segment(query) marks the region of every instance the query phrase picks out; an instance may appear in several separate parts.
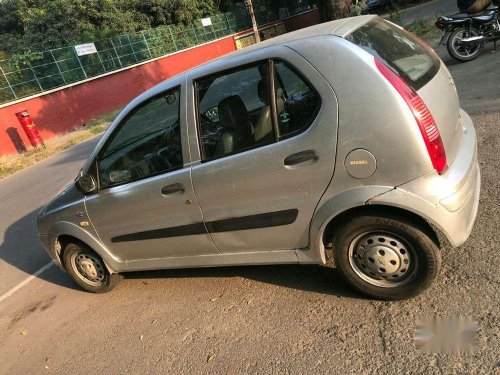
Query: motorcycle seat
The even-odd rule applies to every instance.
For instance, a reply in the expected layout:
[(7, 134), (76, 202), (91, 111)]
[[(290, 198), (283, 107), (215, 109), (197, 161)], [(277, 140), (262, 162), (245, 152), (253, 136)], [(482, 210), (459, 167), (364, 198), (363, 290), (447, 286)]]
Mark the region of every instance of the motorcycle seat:
[(495, 17), (495, 12), (485, 12), (485, 13), (481, 15), (473, 16), (472, 19), (477, 23), (487, 23), (492, 21)]
[(471, 14), (463, 12), (458, 13), (447, 16), (447, 17), (455, 20), (460, 19), (472, 19), (476, 21), (478, 21), (482, 23), (491, 21), (494, 17), (496, 11), (494, 10), (486, 9), (486, 10), (476, 13)]

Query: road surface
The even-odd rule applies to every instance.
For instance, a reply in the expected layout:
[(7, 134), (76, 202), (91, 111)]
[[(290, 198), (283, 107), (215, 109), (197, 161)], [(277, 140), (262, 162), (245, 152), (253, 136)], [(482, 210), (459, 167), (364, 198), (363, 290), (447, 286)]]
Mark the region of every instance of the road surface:
[(407, 24), (411, 22), (417, 18), (430, 19), (437, 18), (436, 15), (446, 15), (460, 12), (458, 11), (456, 0), (433, 0), (401, 11), (401, 17), (403, 24)]

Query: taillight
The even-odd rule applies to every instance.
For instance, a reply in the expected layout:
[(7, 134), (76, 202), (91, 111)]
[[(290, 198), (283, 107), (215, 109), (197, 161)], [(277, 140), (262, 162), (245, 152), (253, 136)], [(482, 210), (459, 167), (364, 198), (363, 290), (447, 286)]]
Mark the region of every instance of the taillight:
[(439, 21), (439, 20), (435, 22), (435, 26), (439, 29), (443, 30), (445, 29), (445, 25), (443, 24)]
[(432, 115), (424, 102), (414, 89), (400, 76), (377, 58), (375, 58), (375, 64), (380, 72), (393, 86), (403, 98), (413, 114), (420, 130), (429, 155), (434, 168), (440, 174), (445, 170), (447, 163), (445, 149), (440, 134), (439, 130)]

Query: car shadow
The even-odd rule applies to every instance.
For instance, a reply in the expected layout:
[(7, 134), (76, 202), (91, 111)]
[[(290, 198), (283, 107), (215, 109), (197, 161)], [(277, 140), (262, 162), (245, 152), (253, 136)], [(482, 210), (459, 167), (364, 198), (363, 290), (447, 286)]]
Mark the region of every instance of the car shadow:
[[(34, 273), (51, 261), (50, 257), (46, 254), (38, 238), (36, 226), (36, 220), (39, 210), (38, 208), (9, 226), (5, 231), (3, 241), (0, 245), (0, 257), (5, 263), (26, 274), (26, 277)], [(54, 284), (67, 288), (78, 290), (77, 285), (72, 282), (67, 275), (60, 271), (47, 270), (36, 276), (39, 278)], [(8, 287), (14, 287), (14, 285), (8, 285)]]
[(333, 268), (316, 265), (266, 265), (264, 266), (234, 266), (210, 268), (186, 269), (177, 269), (133, 272), (124, 274), (126, 279), (136, 279), (145, 280), (162, 278), (160, 279), (209, 278), (224, 278), (239, 277), (259, 282), (302, 291), (360, 299), (366, 298), (358, 293), (345, 282), (341, 277), (337, 269)]
[[(292, 289), (324, 294), (334, 295), (343, 297), (364, 298), (343, 281), (336, 269), (332, 268), (313, 265), (269, 265), (265, 266), (234, 266), (192, 269), (176, 269), (152, 271), (142, 271), (125, 273), (125, 278), (130, 279), (142, 280), (163, 278), (164, 279), (174, 279), (197, 278), (201, 280), (205, 278), (238, 277)], [(5, 232), (4, 240), (0, 245), (0, 259), (28, 275), (32, 274), (50, 261), (49, 257), (45, 252), (38, 239), (36, 224), (36, 218), (40, 209), (36, 209), (8, 227)], [(65, 288), (80, 290), (78, 286), (74, 284), (68, 275), (54, 266), (54, 270), (43, 272), (36, 277)]]

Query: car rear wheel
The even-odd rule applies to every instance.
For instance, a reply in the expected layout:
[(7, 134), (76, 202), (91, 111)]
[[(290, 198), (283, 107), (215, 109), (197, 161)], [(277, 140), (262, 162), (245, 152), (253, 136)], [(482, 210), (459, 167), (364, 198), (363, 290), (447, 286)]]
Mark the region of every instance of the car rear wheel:
[(474, 44), (466, 45), (461, 44), (461, 39), (477, 36), (481, 35), (478, 30), (474, 28), (462, 27), (454, 30), (451, 34), (448, 40), (447, 47), (449, 54), (454, 58), (458, 60), (463, 62), (472, 60), (476, 58), (481, 52), (485, 44), (480, 42)]
[(87, 246), (80, 243), (70, 243), (65, 246), (63, 254), (63, 262), (67, 271), (75, 282), (86, 291), (94, 293), (104, 293), (110, 291), (116, 287), (123, 277), (118, 274), (110, 274), (105, 265), (101, 257)]
[(408, 219), (403, 217), (385, 216), (381, 214), (373, 215), (367, 215), (353, 217), (338, 228), (334, 237), (333, 242), (336, 264), (342, 276), (359, 291), (371, 297), (390, 300), (405, 299), (416, 295), (428, 288), (439, 273), (441, 258), (439, 249), (427, 230)]

